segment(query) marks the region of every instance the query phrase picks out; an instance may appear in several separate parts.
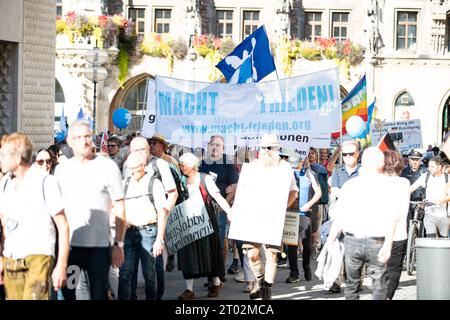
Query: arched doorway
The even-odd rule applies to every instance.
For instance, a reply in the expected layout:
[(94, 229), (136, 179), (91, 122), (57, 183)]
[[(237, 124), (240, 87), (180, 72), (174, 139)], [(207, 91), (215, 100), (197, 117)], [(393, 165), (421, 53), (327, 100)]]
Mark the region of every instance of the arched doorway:
[(145, 104), (147, 79), (153, 79), (154, 77), (149, 74), (141, 74), (130, 79), (125, 83), (123, 87), (118, 90), (111, 103), (109, 115), (109, 130), (114, 131), (118, 130), (113, 124), (112, 119), (112, 115), (117, 108), (127, 108), (132, 116), (131, 124), (125, 129), (121, 130), (121, 134), (124, 135), (130, 134), (141, 129), (146, 107)]
[(394, 120), (398, 121), (399, 120), (408, 120), (417, 118), (415, 112), (415, 102), (413, 98), (408, 91), (404, 91), (399, 94), (395, 100), (394, 105)]
[(443, 108), (442, 119), (442, 127), (441, 138), (448, 132), (450, 131), (450, 96), (449, 96), (446, 101)]
[(65, 97), (64, 92), (61, 85), (59, 81), (55, 78), (55, 96), (54, 117), (54, 129), (56, 129), (60, 127), (60, 122), (62, 111), (65, 101)]

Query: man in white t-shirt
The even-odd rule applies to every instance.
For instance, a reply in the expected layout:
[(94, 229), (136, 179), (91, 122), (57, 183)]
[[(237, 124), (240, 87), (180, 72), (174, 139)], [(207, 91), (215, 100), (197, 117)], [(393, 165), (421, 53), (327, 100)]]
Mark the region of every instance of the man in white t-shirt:
[[(55, 175), (59, 182), (65, 204), (65, 210), (69, 225), (71, 246), (69, 258), (68, 283), (63, 292), (65, 299), (88, 299), (99, 300), (106, 299), (109, 286), (108, 274), (110, 265), (118, 268), (123, 262), (123, 242), (125, 230), (125, 215), (121, 174), (116, 164), (111, 160), (102, 156), (96, 156), (92, 149), (92, 131), (88, 122), (77, 120), (70, 126), (68, 134), (68, 142), (74, 153), (74, 157), (58, 166)], [(114, 245), (111, 250), (110, 235), (110, 213), (115, 214), (116, 228)]]
[(425, 211), (424, 224), (427, 237), (435, 237), (437, 236), (447, 238), (449, 230), (450, 220), (447, 209), (449, 199), (447, 195), (448, 176), (446, 177), (447, 174), (443, 172), (443, 161), (438, 155), (430, 159), (428, 163), (429, 172), (423, 173), (410, 188), (410, 193), (414, 192), (417, 188), (422, 187), (425, 189), (425, 199), (430, 202), (436, 205), (425, 206)]
[[(170, 169), (168, 162), (151, 154), (148, 140), (143, 137), (134, 137), (130, 143), (130, 154), (136, 152), (141, 154), (145, 157), (147, 162), (146, 171), (150, 177), (155, 174), (153, 166), (153, 161), (155, 161), (167, 198), (164, 207), (164, 208), (167, 217), (171, 211), (172, 211), (175, 205), (178, 195), (175, 182)], [(161, 300), (164, 293), (164, 268), (162, 256), (157, 257), (157, 300)], [(123, 166), (122, 173), (124, 179), (131, 175), (128, 165), (128, 161), (126, 161)], [(135, 299), (136, 295), (135, 293), (137, 285), (137, 272), (135, 272), (135, 276), (133, 276), (132, 291), (132, 298)]]
[(141, 153), (133, 152), (128, 158), (128, 165), (132, 176), (123, 180), (125, 197), (125, 206), (127, 214), (127, 230), (125, 236), (125, 248), (124, 246), (125, 257), (124, 264), (120, 267), (118, 298), (122, 300), (130, 300), (132, 296), (132, 286), (133, 276), (136, 266), (136, 259), (141, 261), (145, 284), (145, 290), (146, 300), (154, 300), (156, 297), (156, 258), (161, 255), (164, 248), (164, 239), (166, 219), (164, 208), (166, 199), (164, 189), (161, 181), (145, 172), (146, 159)]
[[(7, 300), (48, 300), (50, 291), (49, 284), (51, 274), (54, 290), (58, 290), (66, 283), (66, 272), (69, 247), (68, 226), (64, 211), (64, 205), (57, 182), (54, 178), (46, 172), (32, 165), (32, 143), (28, 137), (19, 133), (13, 133), (2, 138), (0, 154), (2, 165), (2, 171), (10, 173), (3, 177), (0, 183), (0, 216), (5, 234), (4, 244), (0, 253), (4, 257), (0, 261), (0, 284), (5, 283)], [(54, 268), (56, 236), (55, 225), (58, 230), (58, 259)]]
[(346, 300), (358, 300), (361, 281), (361, 275), (364, 265), (367, 265), (367, 271), (373, 281), (372, 290), (372, 300), (385, 300), (387, 293), (387, 274), (386, 263), (390, 256), (395, 228), (400, 218), (396, 207), (392, 207), (396, 193), (390, 191), (389, 177), (381, 174), (384, 164), (384, 153), (376, 147), (369, 147), (364, 152), (362, 158), (362, 165), (359, 175), (345, 182), (340, 191), (336, 205), (334, 219), (325, 246), (329, 249), (342, 230), (344, 232), (345, 262), (346, 279), (345, 296)]

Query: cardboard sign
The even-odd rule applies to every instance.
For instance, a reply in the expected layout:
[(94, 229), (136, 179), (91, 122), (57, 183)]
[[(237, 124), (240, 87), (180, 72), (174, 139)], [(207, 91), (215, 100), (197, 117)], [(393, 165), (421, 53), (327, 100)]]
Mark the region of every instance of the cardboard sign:
[(284, 244), (289, 245), (298, 246), (299, 230), (299, 215), (297, 212), (289, 211), (287, 212), (286, 212), (284, 228), (283, 233), (283, 238), (282, 240)]
[(199, 206), (192, 201), (192, 199), (187, 199), (187, 200), (176, 206), (170, 214), (167, 221), (165, 237), (166, 247), (169, 255), (172, 255), (185, 246), (197, 240), (212, 234), (214, 231), (207, 212), (204, 205)]
[(293, 176), (293, 171), (286, 162), (282, 162), (283, 164), (273, 168), (262, 167), (257, 160), (243, 165), (237, 187), (236, 194), (232, 210), (233, 214), (230, 226), (229, 239), (233, 239), (279, 246), (281, 244), (288, 197)]

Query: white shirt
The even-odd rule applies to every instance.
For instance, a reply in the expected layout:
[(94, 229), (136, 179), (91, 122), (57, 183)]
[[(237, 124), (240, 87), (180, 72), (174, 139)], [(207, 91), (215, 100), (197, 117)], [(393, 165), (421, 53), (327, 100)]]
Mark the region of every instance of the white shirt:
[[(152, 193), (155, 205), (152, 204), (149, 198), (149, 181), (151, 176), (147, 173), (138, 181), (137, 181), (131, 177), (125, 197), (126, 221), (130, 224), (136, 226), (146, 225), (148, 223), (157, 221), (157, 213), (154, 207), (158, 210), (163, 208), (166, 200), (164, 189), (160, 179), (154, 179), (152, 190)], [(124, 187), (128, 178), (123, 180), (123, 185)]]
[(389, 227), (389, 222), (399, 219), (397, 210), (391, 204), (395, 195), (393, 195), (389, 183), (388, 177), (380, 174), (365, 172), (356, 177), (349, 180), (345, 183), (341, 189), (340, 195), (336, 203), (335, 210), (335, 219), (338, 224), (342, 226), (344, 232), (352, 233), (359, 236), (374, 237), (385, 237)]
[(101, 156), (96, 156), (94, 159), (81, 163), (74, 158), (69, 159), (62, 164), (57, 166), (55, 175), (60, 185), (65, 205), (65, 211), (68, 222), (71, 242), (71, 246), (90, 247), (109, 247), (110, 243), (110, 223), (109, 223), (112, 201), (123, 199), (123, 195), (122, 180), (119, 168), (112, 160)]
[(393, 241), (399, 241), (407, 239), (407, 218), (409, 210), (409, 206), (410, 192), (409, 193), (410, 184), (409, 180), (405, 178), (396, 176), (389, 176), (388, 185), (391, 189), (392, 195), (391, 193), (392, 199), (391, 206), (395, 209), (397, 213), (399, 218), (394, 234)]
[(19, 259), (38, 254), (54, 256), (54, 251), (56, 239), (56, 234), (54, 225), (52, 218), (64, 209), (64, 205), (59, 187), (56, 180), (53, 176), (47, 174), (44, 170), (32, 166), (26, 172), (20, 186), (16, 188), (14, 179), (10, 179), (9, 175), (5, 175), (0, 182), (0, 212), (3, 216), (3, 221), (6, 226), (4, 232), (5, 232), (4, 255), (13, 259)]
[[(445, 174), (440, 174), (442, 175), (436, 177), (430, 174), (426, 189), (426, 200), (431, 202), (436, 203), (441, 200), (447, 196), (447, 189), (445, 179)], [(447, 204), (445, 203), (439, 206), (437, 205), (428, 207), (425, 207), (425, 213), (428, 214), (439, 217), (447, 217)], [(425, 183), (427, 172), (424, 172), (414, 184), (425, 188)]]

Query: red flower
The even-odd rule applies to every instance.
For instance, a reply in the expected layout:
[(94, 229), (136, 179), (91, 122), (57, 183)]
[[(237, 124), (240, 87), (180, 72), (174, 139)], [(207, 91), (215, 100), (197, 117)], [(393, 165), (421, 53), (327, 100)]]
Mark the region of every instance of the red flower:
[(216, 38), (213, 40), (213, 44), (215, 48), (216, 49), (220, 49), (222, 44), (221, 41), (221, 39), (220, 38)]
[(104, 15), (100, 15), (98, 18), (98, 25), (101, 27), (105, 27), (107, 25), (108, 17)]
[(162, 39), (160, 34), (157, 34), (155, 37), (155, 41), (157, 42), (161, 42)]
[(66, 22), (70, 24), (73, 24), (74, 23), (76, 18), (76, 14), (75, 11), (71, 11), (66, 14)]

